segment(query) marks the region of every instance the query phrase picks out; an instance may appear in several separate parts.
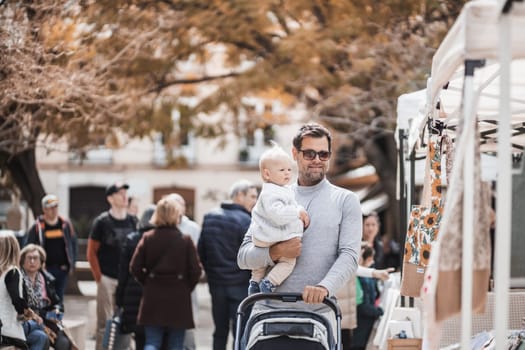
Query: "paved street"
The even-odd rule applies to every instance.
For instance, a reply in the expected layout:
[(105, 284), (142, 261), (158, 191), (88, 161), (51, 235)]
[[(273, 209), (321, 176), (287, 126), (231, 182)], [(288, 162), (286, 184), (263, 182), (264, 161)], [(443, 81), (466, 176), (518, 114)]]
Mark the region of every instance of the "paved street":
[[(84, 350), (95, 350), (95, 344), (93, 336), (95, 319), (96, 319), (95, 306), (96, 284), (92, 282), (81, 281), (78, 285), (83, 294), (82, 296), (66, 295), (65, 300), (65, 306), (66, 310), (65, 319), (70, 320), (84, 320), (86, 323), (86, 336)], [(196, 341), (197, 349), (202, 350), (208, 350), (212, 348), (212, 344), (213, 322), (211, 316), (211, 303), (207, 284), (203, 283), (199, 283), (197, 287), (197, 293), (199, 304), (199, 313), (196, 319), (197, 324), (196, 333)], [(231, 345), (227, 346), (231, 350)], [(232, 340), (230, 335), (230, 344)]]

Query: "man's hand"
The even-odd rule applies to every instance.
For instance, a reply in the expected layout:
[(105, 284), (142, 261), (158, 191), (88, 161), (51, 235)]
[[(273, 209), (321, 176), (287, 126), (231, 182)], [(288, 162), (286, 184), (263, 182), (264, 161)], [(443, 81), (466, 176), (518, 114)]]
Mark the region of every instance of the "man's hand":
[(395, 270), (393, 267), (385, 269), (380, 270), (374, 269), (372, 273), (372, 277), (384, 281), (389, 279), (389, 273), (394, 272)]
[(303, 223), (303, 226), (305, 230), (308, 226), (309, 226), (310, 222), (309, 216), (308, 215), (306, 211), (307, 210), (302, 209), (299, 213), (299, 217)]
[(322, 303), (324, 299), (324, 298), (328, 296), (328, 291), (325, 287), (321, 286), (306, 286), (302, 294), (303, 301), (308, 304), (313, 304)]
[(280, 242), (271, 246), (269, 251), (271, 259), (275, 262), (284, 257), (287, 258), (296, 258), (301, 254), (301, 250), (302, 244), (301, 240), (298, 236), (289, 240)]

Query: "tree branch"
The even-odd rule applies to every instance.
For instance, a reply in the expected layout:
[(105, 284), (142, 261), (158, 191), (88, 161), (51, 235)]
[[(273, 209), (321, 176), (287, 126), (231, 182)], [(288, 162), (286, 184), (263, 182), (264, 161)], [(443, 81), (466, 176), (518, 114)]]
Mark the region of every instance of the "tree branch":
[(177, 79), (160, 83), (146, 92), (150, 93), (157, 92), (162, 90), (170, 86), (186, 84), (195, 84), (207, 81), (211, 81), (215, 80), (222, 79), (239, 76), (241, 73), (232, 72), (232, 73), (214, 76), (207, 76), (199, 78), (191, 79)]

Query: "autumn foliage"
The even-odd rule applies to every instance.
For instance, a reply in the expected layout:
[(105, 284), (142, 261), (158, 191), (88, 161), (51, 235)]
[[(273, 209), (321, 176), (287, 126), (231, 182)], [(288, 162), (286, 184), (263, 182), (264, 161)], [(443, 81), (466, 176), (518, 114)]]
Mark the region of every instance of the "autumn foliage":
[[(312, 119), (319, 119), (344, 132), (355, 132), (378, 116), (385, 117), (391, 129), (395, 118), (395, 104), (398, 95), (425, 86), (432, 55), (444, 34), (456, 17), (464, 1), (427, 1), (259, 0), (181, 0), (175, 1), (131, 0), (44, 0), (22, 1), (0, 1), (0, 152), (2, 169), (9, 158), (32, 148), (42, 140), (42, 146), (53, 148), (56, 141), (65, 141), (69, 151), (82, 152), (94, 146), (119, 147), (130, 137), (148, 137), (154, 130), (163, 132), (165, 139), (177, 142), (172, 123), (172, 110), (180, 110), (180, 127), (206, 137), (219, 137), (227, 131), (239, 133), (248, 128), (286, 122), (288, 110), (295, 107), (306, 109)], [(253, 110), (245, 101), (251, 97), (281, 101), (282, 109), (265, 108), (263, 112)]]

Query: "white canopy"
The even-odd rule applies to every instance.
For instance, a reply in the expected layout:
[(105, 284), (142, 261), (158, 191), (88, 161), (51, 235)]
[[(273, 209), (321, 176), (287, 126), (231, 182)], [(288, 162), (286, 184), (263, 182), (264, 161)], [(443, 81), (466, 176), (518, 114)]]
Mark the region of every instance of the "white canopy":
[[(429, 116), (445, 123), (451, 136), (455, 137), (455, 130), (462, 117), (460, 113), (464, 82), (464, 61), (468, 59), (487, 59), (484, 67), (475, 70), (474, 81), (474, 96), (478, 98), (476, 111), (480, 124), (480, 130), (482, 134), (482, 152), (496, 154), (496, 124), (499, 118), (500, 85), (498, 55), (498, 32), (499, 6), (495, 0), (482, 0), (467, 3), (453, 26), (444, 39), (433, 58), (431, 77), (428, 81), (426, 89), (421, 90), (399, 96), (397, 106), (397, 128), (407, 130), (406, 150), (419, 149), (418, 141), (423, 133)], [(513, 132), (511, 140), (515, 154), (521, 152), (525, 147), (525, 40), (518, 29), (525, 29), (525, 6), (514, 4), (511, 19), (513, 37), (512, 41), (511, 86), (511, 111)], [(494, 179), (497, 170), (490, 171), (491, 165), (484, 164), (484, 179)], [(440, 110), (435, 109), (439, 101)], [(484, 157), (490, 162), (491, 158)]]
[[(500, 93), (500, 81), (499, 77), (500, 67), (498, 59), (499, 53), (499, 33), (500, 5), (494, 0), (482, 0), (466, 3), (460, 15), (442, 42), (433, 58), (431, 74), (427, 88), (427, 101), (423, 116), (430, 115), (434, 118), (445, 118), (447, 126), (453, 126), (458, 124), (464, 81), (464, 60), (486, 60), (484, 68), (475, 69), (474, 82), (474, 98), (479, 98), (476, 110), (479, 119), (488, 121), (480, 124), (480, 128), (483, 133), (489, 135), (484, 141), (489, 144), (491, 139), (495, 139), (497, 135), (489, 133), (494, 127), (494, 121), (498, 120)], [(511, 110), (513, 127), (520, 127), (525, 120), (525, 39), (521, 33), (525, 25), (525, 5), (514, 3), (510, 16), (511, 35), (510, 50), (513, 60), (511, 66)], [(525, 146), (525, 137), (514, 137), (512, 141), (521, 146)], [(425, 126), (426, 118), (423, 117), (418, 125), (412, 125), (420, 131)], [(481, 150), (486, 151), (496, 151), (487, 145)], [(441, 113), (436, 108), (439, 101)]]
[[(422, 124), (425, 118), (425, 108), (427, 97), (427, 93), (426, 89), (404, 94), (398, 97), (397, 104), (397, 130), (401, 129), (408, 130), (407, 149), (412, 150), (419, 137), (419, 128)], [(396, 129), (395, 137), (398, 138), (398, 133)], [(399, 140), (395, 140), (399, 143)]]
[[(525, 138), (522, 134), (525, 130), (525, 37), (522, 32), (525, 27), (525, 3), (512, 2), (510, 12), (502, 15), (501, 10), (510, 1), (479, 0), (467, 3), (455, 23), (442, 42), (433, 58), (431, 76), (427, 84), (425, 109), (422, 113), (409, 112), (413, 122), (409, 127), (409, 147), (418, 146), (414, 134), (420, 135), (426, 126), (428, 117), (443, 121), (452, 134), (462, 120), (476, 115), (480, 121), (480, 130), (482, 134), (482, 151), (492, 153), (498, 151), (498, 170), (497, 225), (498, 239), (496, 243), (496, 298), (500, 303), (497, 308), (495, 323), (497, 349), (503, 349), (508, 311), (508, 291), (510, 272), (508, 259), (510, 252), (511, 198), (510, 153), (522, 152), (525, 145)], [(472, 271), (472, 201), (474, 189), (469, 181), (465, 181), (463, 240), (463, 271)], [(470, 304), (472, 288), (471, 274), (466, 272), (463, 276), (462, 315), (462, 348), (467, 349), (469, 345), (471, 318)], [(472, 165), (471, 161), (473, 149), (468, 149), (465, 165), (465, 179), (472, 178)], [(482, 67), (474, 69), (474, 75), (465, 71), (466, 61), (483, 60)], [(496, 123), (500, 128), (496, 134)], [(404, 106), (402, 111), (409, 111)]]
[[(427, 101), (427, 90), (423, 89), (414, 92), (403, 94), (398, 97), (397, 108), (397, 129), (405, 129), (407, 138), (405, 148), (406, 153), (404, 159), (408, 158), (408, 152), (412, 150), (417, 145), (421, 135), (421, 125), (423, 128), (426, 122), (425, 108)], [(485, 181), (495, 181), (497, 173), (496, 159), (494, 155), (488, 154), (481, 154), (482, 178)], [(415, 174), (414, 183), (417, 185), (423, 185), (425, 160), (421, 159), (415, 161)], [(446, 92), (447, 95), (448, 107), (453, 106), (456, 108), (459, 106), (461, 96), (459, 90), (452, 94), (452, 89)], [(410, 183), (410, 175), (408, 171), (405, 173), (406, 183)], [(515, 136), (520, 139), (520, 143), (525, 144), (525, 141), (521, 140), (524, 136)], [(453, 120), (448, 121), (457, 125), (457, 117)], [(395, 136), (399, 146), (398, 133), (396, 129)], [(417, 156), (424, 156), (424, 150), (421, 150)], [(408, 168), (408, 159), (404, 168)], [(492, 123), (489, 128), (495, 127)], [(456, 135), (452, 130), (451, 134)], [(446, 176), (443, 180), (446, 182)]]
[[(466, 4), (457, 20), (444, 39), (433, 58), (431, 75), (432, 79), (428, 87), (430, 100), (435, 102), (441, 89), (463, 65), (465, 59), (480, 59), (497, 60), (499, 56), (499, 19), (500, 15), (498, 2), (494, 0), (483, 0), (481, 1), (473, 1)], [(511, 50), (513, 57), (525, 57), (525, 45), (523, 45), (523, 37), (519, 34), (525, 27), (525, 7), (514, 3), (511, 18), (511, 29), (512, 33)]]

